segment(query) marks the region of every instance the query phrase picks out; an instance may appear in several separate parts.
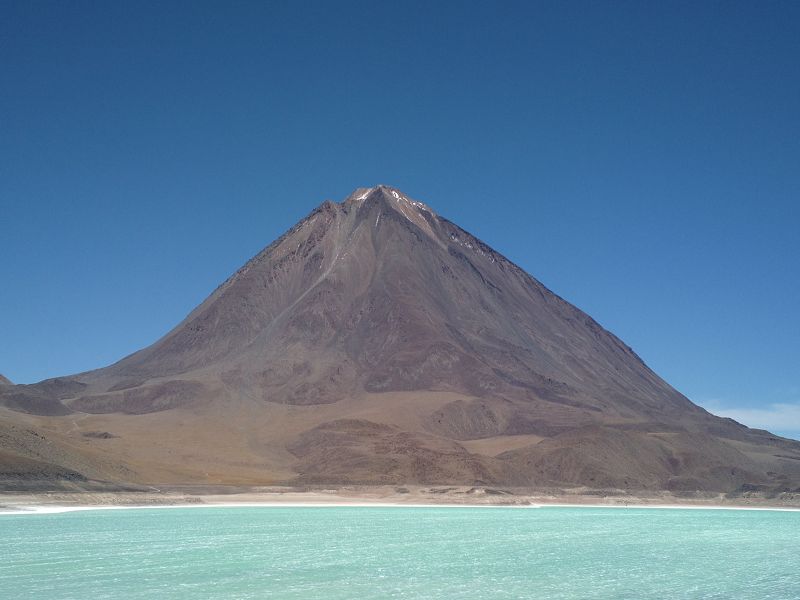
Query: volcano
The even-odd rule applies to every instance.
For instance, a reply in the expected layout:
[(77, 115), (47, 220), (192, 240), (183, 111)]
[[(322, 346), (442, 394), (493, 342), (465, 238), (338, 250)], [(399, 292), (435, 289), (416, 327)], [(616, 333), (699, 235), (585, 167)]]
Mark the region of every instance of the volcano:
[(26, 385), (0, 381), (0, 484), (9, 487), (108, 484), (445, 484), (535, 487), (566, 486), (600, 489), (737, 492), (747, 490), (790, 491), (800, 487), (800, 444), (714, 416), (688, 400), (647, 367), (629, 346), (483, 242), (394, 187), (359, 188), (341, 203), (326, 201), (238, 270), (170, 332), (150, 346), (102, 369)]

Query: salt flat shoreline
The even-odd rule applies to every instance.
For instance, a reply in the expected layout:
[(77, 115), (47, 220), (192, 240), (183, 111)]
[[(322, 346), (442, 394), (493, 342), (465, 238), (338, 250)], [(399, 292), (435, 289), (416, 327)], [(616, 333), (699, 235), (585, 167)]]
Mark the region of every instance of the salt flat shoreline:
[(508, 509), (575, 508), (598, 509), (654, 509), (754, 511), (800, 512), (800, 508), (790, 507), (706, 505), (665, 505), (643, 504), (614, 505), (606, 504), (559, 504), (555, 503), (518, 505), (462, 504), (405, 504), (379, 502), (365, 503), (306, 503), (272, 502), (250, 503), (233, 503), (172, 504), (164, 505), (152, 504), (130, 505), (26, 505), (0, 509), (0, 515), (34, 515), (103, 510), (222, 508), (457, 508)]
[(247, 507), (427, 507), (533, 508), (556, 507), (747, 510), (800, 511), (800, 494), (784, 494), (775, 499), (756, 496), (730, 498), (720, 495), (681, 497), (665, 493), (649, 495), (584, 493), (578, 492), (544, 493), (532, 491), (513, 491), (476, 488), (442, 486), (408, 488), (378, 487), (351, 487), (339, 489), (315, 489), (269, 488), (225, 490), (217, 487), (207, 490), (197, 487), (165, 489), (153, 488), (152, 492), (107, 492), (65, 491), (32, 493), (0, 492), (0, 515), (41, 514), (91, 510), (146, 508)]

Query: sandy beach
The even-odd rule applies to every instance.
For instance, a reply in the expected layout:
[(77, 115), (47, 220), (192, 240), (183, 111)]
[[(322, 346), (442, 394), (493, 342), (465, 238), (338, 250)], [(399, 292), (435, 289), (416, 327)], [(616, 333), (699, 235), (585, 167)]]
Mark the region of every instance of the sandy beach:
[(617, 508), (670, 508), (703, 509), (800, 510), (800, 494), (789, 493), (768, 499), (756, 494), (731, 498), (721, 494), (678, 496), (667, 493), (633, 494), (579, 490), (542, 491), (523, 489), (500, 489), (457, 486), (412, 486), (399, 488), (392, 486), (354, 486), (337, 489), (273, 487), (265, 488), (233, 488), (192, 486), (157, 489), (147, 492), (86, 492), (0, 493), (0, 514), (35, 514), (102, 509), (246, 506), (292, 506), (301, 507), (328, 506), (443, 507), (530, 508), (563, 506)]

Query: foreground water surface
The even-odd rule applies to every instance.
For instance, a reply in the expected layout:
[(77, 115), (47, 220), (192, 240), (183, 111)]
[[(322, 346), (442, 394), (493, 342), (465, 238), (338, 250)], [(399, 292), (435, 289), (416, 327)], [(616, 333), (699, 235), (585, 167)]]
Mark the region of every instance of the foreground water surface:
[(94, 599), (107, 598), (279, 598), (283, 599), (392, 598), (443, 598), (649, 599), (677, 598), (800, 599), (800, 512), (656, 509), (566, 508), (259, 507), (228, 507), (89, 511), (54, 514), (0, 516), (0, 598)]

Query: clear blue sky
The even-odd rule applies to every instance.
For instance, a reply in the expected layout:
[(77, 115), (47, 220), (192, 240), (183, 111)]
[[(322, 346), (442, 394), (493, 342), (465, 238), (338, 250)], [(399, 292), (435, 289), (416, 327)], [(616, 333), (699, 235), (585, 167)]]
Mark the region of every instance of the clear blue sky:
[(399, 187), (486, 241), (625, 340), (662, 376), (696, 402), (749, 423), (800, 436), (800, 2), (403, 2), (165, 2), (6, 2), (0, 6), (0, 372), (17, 382), (29, 382), (106, 365), (162, 336), (240, 265), (326, 198), (340, 200), (356, 187), (385, 183)]

